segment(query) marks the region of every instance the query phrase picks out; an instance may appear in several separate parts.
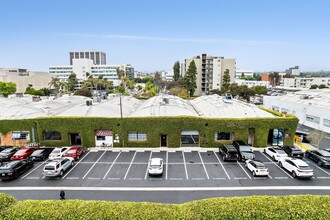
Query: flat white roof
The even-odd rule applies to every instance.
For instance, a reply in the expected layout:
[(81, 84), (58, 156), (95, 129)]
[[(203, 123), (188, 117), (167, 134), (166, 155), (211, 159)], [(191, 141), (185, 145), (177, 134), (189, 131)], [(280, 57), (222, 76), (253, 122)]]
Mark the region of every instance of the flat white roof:
[[(127, 96), (122, 96), (122, 116), (127, 117), (169, 116), (189, 116), (215, 118), (225, 118), (276, 117), (273, 115), (260, 109), (254, 105), (241, 102), (237, 100), (233, 100), (233, 102), (229, 103), (224, 102), (222, 96), (215, 95), (203, 96), (197, 98), (193, 100), (186, 100), (172, 95), (162, 94), (143, 101)], [(42, 100), (37, 102), (32, 102), (32, 96), (28, 95), (21, 98), (16, 97), (0, 98), (0, 119), (22, 119), (42, 117), (53, 116), (83, 116), (106, 117), (121, 117), (120, 108), (120, 98), (118, 95), (110, 96), (106, 99), (102, 99), (101, 102), (94, 102), (88, 107), (85, 102), (92, 99), (81, 96), (73, 96), (65, 95), (56, 99), (54, 97), (48, 98), (42, 98)]]

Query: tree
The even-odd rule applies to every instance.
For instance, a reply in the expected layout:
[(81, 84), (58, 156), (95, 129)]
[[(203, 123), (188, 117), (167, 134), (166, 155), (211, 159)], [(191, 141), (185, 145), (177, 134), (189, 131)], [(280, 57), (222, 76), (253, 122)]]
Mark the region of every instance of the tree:
[(6, 97), (7, 99), (8, 95), (12, 94), (16, 92), (16, 84), (12, 82), (4, 83), (6, 82), (0, 82), (0, 94), (1, 94), (5, 97)]
[(182, 98), (186, 98), (188, 97), (188, 93), (186, 89), (184, 88), (178, 87), (174, 87), (170, 89), (170, 94), (178, 96)]
[(267, 94), (268, 90), (265, 86), (255, 86), (251, 88), (255, 91), (255, 93), (260, 95), (263, 94)]
[(272, 86), (278, 86), (280, 82), (280, 76), (278, 72), (272, 72), (269, 76), (271, 80), (272, 84)]
[(250, 97), (255, 95), (255, 91), (247, 86), (248, 85), (242, 85), (240, 86), (239, 87), (239, 96), (240, 96), (248, 102), (250, 102)]
[(328, 88), (325, 84), (320, 84), (319, 87), (319, 89)]
[(188, 69), (184, 77), (183, 83), (184, 87), (185, 88), (186, 88), (189, 93), (189, 96), (193, 96), (196, 88), (197, 88), (196, 81), (197, 69), (194, 60), (190, 62)]
[(68, 90), (71, 92), (73, 92), (75, 88), (78, 83), (78, 80), (75, 73), (71, 73), (68, 78), (68, 83), (67, 81), (68, 85)]
[(173, 71), (174, 77), (173, 75), (174, 81), (178, 81), (178, 80), (180, 77), (180, 65), (179, 61), (176, 61), (173, 67)]
[(92, 93), (91, 92), (88, 88), (87, 86), (82, 86), (82, 88), (76, 91), (74, 94), (77, 95), (88, 97), (92, 97)]
[(314, 130), (309, 134), (307, 135), (306, 139), (313, 145), (319, 148), (322, 141), (326, 136), (325, 132), (318, 130)]
[(243, 72), (240, 77), (242, 79), (246, 78), (245, 77), (245, 74)]
[(226, 69), (224, 72), (223, 78), (222, 79), (221, 94), (225, 94), (225, 93), (229, 92), (230, 80), (230, 76), (229, 69)]
[(55, 90), (59, 91), (60, 87), (60, 82), (59, 78), (55, 77), (51, 77), (51, 80), (48, 84), (51, 89), (52, 86)]
[(241, 95), (240, 94), (240, 88), (238, 84), (236, 83), (232, 83), (231, 85), (230, 83), (229, 90), (233, 97)]

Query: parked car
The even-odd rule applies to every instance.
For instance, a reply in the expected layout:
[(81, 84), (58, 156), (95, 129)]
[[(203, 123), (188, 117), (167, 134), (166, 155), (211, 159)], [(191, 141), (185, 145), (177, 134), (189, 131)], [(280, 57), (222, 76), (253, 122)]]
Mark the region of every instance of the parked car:
[(313, 169), (310, 168), (307, 163), (300, 159), (296, 158), (286, 157), (288, 158), (280, 158), (279, 161), (279, 166), (291, 173), (294, 178), (300, 177), (301, 178), (312, 178), (313, 176)]
[(60, 158), (56, 160), (52, 161), (45, 165), (43, 171), (43, 175), (46, 177), (52, 177), (63, 176), (63, 175), (68, 169), (74, 165), (74, 159), (70, 157), (69, 158), (63, 157), (65, 158)]
[(149, 160), (148, 167), (148, 172), (149, 176), (152, 176), (157, 175), (162, 176), (163, 174), (163, 159), (159, 158), (152, 158)]
[(81, 156), (85, 153), (85, 151), (84, 147), (80, 146), (73, 146), (66, 152), (65, 157), (71, 157), (75, 159), (75, 160), (79, 160)]
[(12, 157), (20, 148), (8, 148), (0, 152), (0, 162), (9, 161), (10, 161)]
[(298, 158), (303, 158), (304, 154), (302, 150), (295, 146), (284, 146), (281, 148), (285, 151), (288, 156)]
[(12, 148), (12, 146), (0, 146), (0, 152), (8, 148)]
[(50, 153), (48, 158), (51, 160), (58, 159), (64, 157), (67, 152), (70, 148), (68, 147), (63, 147), (61, 148), (54, 148), (52, 152)]
[(33, 161), (24, 159), (22, 160), (8, 162), (7, 164), (1, 166), (0, 169), (0, 178), (1, 180), (16, 179), (23, 173), (33, 167)]
[(238, 159), (238, 152), (236, 148), (232, 145), (221, 145), (219, 148), (219, 153), (221, 156), (224, 162), (225, 161), (237, 161)]
[(252, 172), (253, 176), (267, 176), (268, 178), (269, 172), (269, 171), (267, 167), (261, 161), (255, 160), (246, 160), (245, 162), (245, 166)]
[(255, 159), (255, 156), (252, 149), (243, 141), (239, 140), (234, 140), (233, 142), (233, 146), (237, 149), (240, 162), (241, 161), (248, 160), (248, 159), (252, 160)]
[(326, 149), (322, 149), (328, 152), (330, 152), (330, 148), (324, 148)]
[(31, 160), (36, 161), (42, 161), (48, 158), (49, 154), (55, 149), (53, 148), (40, 148), (33, 152), (30, 156)]
[(278, 159), (284, 157), (288, 157), (288, 156), (283, 149), (282, 149), (278, 147), (267, 147), (264, 149), (264, 153), (265, 153), (275, 161), (276, 161), (280, 160)]
[(27, 159), (36, 149), (37, 148), (33, 148), (29, 147), (30, 148), (22, 148), (15, 153), (12, 157), (12, 160), (18, 160)]
[(307, 150), (305, 153), (306, 157), (316, 162), (319, 166), (330, 167), (330, 152), (323, 150)]

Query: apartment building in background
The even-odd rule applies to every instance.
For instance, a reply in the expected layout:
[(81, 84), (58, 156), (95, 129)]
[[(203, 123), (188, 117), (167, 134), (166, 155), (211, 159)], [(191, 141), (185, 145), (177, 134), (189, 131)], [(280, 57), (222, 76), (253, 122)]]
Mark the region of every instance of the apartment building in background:
[(238, 79), (244, 76), (245, 77), (253, 77), (254, 75), (254, 74), (253, 70), (249, 70), (242, 68), (237, 68), (235, 74), (235, 78)]
[(282, 81), (281, 86), (288, 88), (302, 88), (309, 89), (312, 85), (316, 85), (320, 86), (322, 84), (326, 86), (326, 87), (330, 87), (330, 77), (313, 77), (303, 78), (297, 77), (295, 78), (283, 78)]
[(113, 86), (118, 86), (121, 82), (119, 78), (118, 79), (117, 69), (123, 72), (125, 76), (134, 78), (134, 68), (130, 64), (114, 65), (106, 65), (106, 55), (104, 52), (96, 51), (82, 51), (78, 52), (70, 52), (70, 65), (54, 65), (49, 67), (49, 73), (54, 76), (58, 78), (62, 81), (67, 81), (70, 74), (75, 73), (79, 83), (91, 76), (94, 78), (104, 77), (103, 78), (113, 82)]
[(224, 73), (228, 68), (231, 80), (230, 84), (234, 82), (236, 66), (236, 59), (226, 59), (223, 57), (213, 56), (205, 54), (202, 54), (195, 57), (186, 59), (184, 65), (181, 71), (183, 78), (191, 62), (194, 61), (196, 65), (197, 71), (196, 81), (197, 87), (194, 94), (190, 95), (198, 96), (205, 95), (209, 93), (209, 91), (216, 89), (220, 90)]
[(106, 65), (106, 53), (99, 51), (74, 51), (69, 53), (70, 57), (70, 65), (73, 65), (73, 59), (88, 59), (93, 60), (93, 64), (96, 65)]

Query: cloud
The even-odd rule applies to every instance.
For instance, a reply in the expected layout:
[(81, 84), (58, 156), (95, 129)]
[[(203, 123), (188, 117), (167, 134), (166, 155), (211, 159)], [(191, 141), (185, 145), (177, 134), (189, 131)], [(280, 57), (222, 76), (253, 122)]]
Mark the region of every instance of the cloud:
[(200, 38), (202, 39), (194, 38), (174, 38), (164, 37), (150, 36), (128, 35), (103, 34), (97, 34), (75, 33), (60, 33), (60, 35), (70, 36), (82, 38), (108, 39), (128, 40), (147, 41), (154, 41), (173, 42), (194, 43), (231, 43), (236, 44), (234, 43), (245, 44), (269, 44), (282, 45), (287, 43), (282, 42), (270, 41), (248, 40), (233, 40), (229, 39), (209, 38)]

